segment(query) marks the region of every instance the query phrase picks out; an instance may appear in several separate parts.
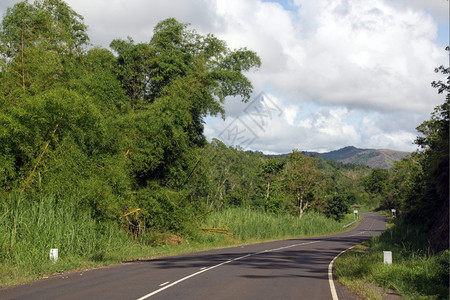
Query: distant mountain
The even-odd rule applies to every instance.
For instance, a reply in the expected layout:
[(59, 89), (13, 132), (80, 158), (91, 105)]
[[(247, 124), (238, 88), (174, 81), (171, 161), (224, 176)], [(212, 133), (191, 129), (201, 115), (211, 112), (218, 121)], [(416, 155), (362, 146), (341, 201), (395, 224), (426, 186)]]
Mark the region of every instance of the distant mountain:
[(325, 153), (319, 153), (318, 155), (323, 158), (328, 160), (343, 161), (349, 158), (359, 154), (362, 152), (368, 151), (371, 149), (361, 149), (351, 146), (349, 146), (344, 148)]
[(366, 165), (372, 168), (381, 168), (388, 169), (392, 167), (394, 162), (402, 159), (411, 153), (407, 152), (385, 149), (361, 149), (351, 146), (325, 153), (305, 152), (305, 154), (321, 157), (328, 160), (332, 160), (344, 163), (349, 163)]

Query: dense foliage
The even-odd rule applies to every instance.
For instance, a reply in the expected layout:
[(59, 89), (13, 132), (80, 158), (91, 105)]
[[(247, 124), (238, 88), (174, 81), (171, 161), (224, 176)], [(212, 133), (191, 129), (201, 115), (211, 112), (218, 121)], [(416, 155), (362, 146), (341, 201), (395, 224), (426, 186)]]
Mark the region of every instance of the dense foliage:
[(10, 192), (18, 190), (25, 194), (30, 201), (35, 201), (37, 193), (51, 195), (76, 207), (99, 221), (124, 222), (123, 213), (140, 207), (140, 213), (126, 218), (132, 227), (180, 231), (184, 220), (192, 216), (201, 204), (190, 201), (191, 190), (186, 186), (189, 173), (195, 169), (206, 142), (203, 133), (203, 118), (209, 114), (224, 113), (222, 104), (226, 96), (241, 96), (245, 102), (249, 99), (252, 87), (244, 72), (260, 66), (260, 58), (253, 52), (246, 49), (229, 50), (225, 43), (211, 35), (202, 36), (174, 19), (167, 19), (157, 25), (149, 42), (136, 44), (132, 41), (114, 40), (111, 44), (111, 50), (89, 46), (84, 19), (61, 0), (42, 0), (33, 4), (23, 1), (8, 9), (0, 28), (0, 92), (0, 144), (0, 184), (2, 188), (2, 201), (6, 201)]
[[(245, 49), (230, 50), (224, 42), (211, 35), (202, 36), (188, 26), (173, 19), (166, 19), (156, 25), (148, 43), (135, 43), (132, 38), (112, 40), (109, 49), (91, 47), (82, 17), (61, 0), (41, 0), (32, 4), (24, 1), (8, 9), (0, 27), (1, 53), (0, 91), (1, 131), (0, 168), (1, 202), (9, 204), (11, 193), (19, 192), (28, 201), (35, 201), (44, 195), (100, 222), (114, 222), (140, 239), (156, 231), (168, 231), (188, 235), (192, 230), (192, 218), (208, 210), (235, 206), (259, 208), (268, 212), (301, 215), (308, 207), (323, 212), (328, 193), (322, 189), (327, 185), (324, 172), (319, 170), (319, 159), (307, 157), (295, 151), (287, 158), (268, 158), (261, 154), (228, 147), (219, 141), (206, 142), (203, 132), (203, 118), (208, 115), (224, 114), (223, 102), (227, 96), (241, 96), (243, 101), (249, 100), (253, 87), (244, 73), (260, 66), (260, 58), (252, 51)], [(342, 183), (338, 180), (331, 185), (337, 186)]]
[[(429, 120), (425, 121), (417, 127), (419, 134), (415, 143), (421, 148), (409, 157), (395, 163), (391, 170), (374, 169), (363, 181), (366, 191), (379, 200), (381, 209), (395, 209), (403, 222), (407, 225), (424, 227), (427, 235), (429, 246), (437, 252), (449, 248), (449, 140), (449, 133), (450, 69), (442, 66), (435, 70), (447, 76), (447, 81), (432, 82), (432, 86), (438, 89), (438, 93), (445, 93), (445, 100), (443, 104), (436, 107)], [(450, 51), (449, 46), (445, 50)]]

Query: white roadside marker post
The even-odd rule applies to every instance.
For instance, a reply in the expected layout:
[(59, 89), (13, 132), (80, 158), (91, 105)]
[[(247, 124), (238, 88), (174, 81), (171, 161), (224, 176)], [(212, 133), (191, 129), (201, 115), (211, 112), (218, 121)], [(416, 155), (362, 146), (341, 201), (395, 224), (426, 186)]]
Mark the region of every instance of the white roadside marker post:
[(383, 258), (384, 264), (391, 265), (392, 265), (392, 252), (390, 251), (383, 251)]
[(49, 253), (50, 260), (54, 263), (56, 263), (58, 259), (58, 249), (56, 248), (52, 248), (54, 249), (50, 249), (50, 255)]

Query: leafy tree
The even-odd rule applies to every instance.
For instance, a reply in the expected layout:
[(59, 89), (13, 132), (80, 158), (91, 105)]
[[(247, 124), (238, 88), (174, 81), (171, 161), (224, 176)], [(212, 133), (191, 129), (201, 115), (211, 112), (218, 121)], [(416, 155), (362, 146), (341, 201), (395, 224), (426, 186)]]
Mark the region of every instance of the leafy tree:
[(259, 188), (262, 184), (261, 179), (259, 176), (261, 162), (264, 158), (263, 154), (244, 150), (240, 148), (228, 147), (223, 143), (217, 139), (213, 139), (213, 141), (200, 150), (200, 161), (193, 177), (194, 181), (189, 186), (195, 190), (201, 187), (203, 191), (199, 191), (198, 196), (202, 197), (210, 208), (232, 206), (251, 206), (260, 207), (264, 205), (259, 203), (260, 197), (260, 192)]
[[(446, 93), (444, 103), (436, 107), (429, 120), (422, 123), (417, 129), (420, 134), (416, 140), (416, 144), (420, 145), (422, 157), (421, 163), (423, 170), (424, 176), (422, 180), (417, 182), (417, 186), (422, 196), (418, 199), (409, 201), (410, 208), (409, 212), (410, 220), (419, 221), (429, 225), (431, 229), (430, 239), (433, 247), (436, 251), (448, 249), (449, 221), (449, 126), (450, 78), (450, 68), (441, 66), (435, 70), (447, 75), (447, 82), (444, 83), (440, 81), (431, 83), (433, 87), (438, 88), (438, 93)], [(450, 51), (449, 46), (445, 50)]]
[(272, 182), (276, 180), (283, 168), (285, 163), (274, 158), (271, 158), (261, 164), (262, 173), (263, 177), (267, 183), (266, 193), (265, 198), (265, 206), (269, 203), (270, 197), (270, 187)]
[(261, 66), (261, 62), (256, 53), (245, 48), (230, 51), (227, 47), (225, 42), (218, 39), (212, 35), (201, 36), (194, 31), (187, 28), (188, 24), (180, 23), (172, 18), (159, 22), (154, 29), (154, 34), (150, 43), (156, 54), (151, 61), (151, 82), (149, 88), (149, 100), (152, 101), (160, 96), (164, 89), (173, 80), (185, 76), (194, 75), (199, 79), (203, 80), (208, 87), (208, 96), (202, 101), (204, 106), (202, 113), (208, 112), (215, 114), (224, 112), (221, 105), (227, 96), (242, 96), (244, 101), (249, 101), (252, 89), (252, 85), (242, 72)]
[[(429, 243), (436, 252), (448, 248), (448, 231), (449, 195), (449, 131), (450, 71), (448, 67), (441, 66), (435, 70), (447, 76), (447, 82), (435, 81), (430, 85), (438, 89), (438, 93), (445, 93), (445, 100), (443, 104), (436, 107), (429, 120), (425, 121), (417, 127), (419, 134), (415, 142), (420, 148), (411, 158), (397, 162), (390, 171), (390, 176), (388, 184), (387, 203), (401, 204), (404, 221), (408, 224), (419, 225), (429, 231)], [(369, 183), (376, 192), (380, 190)], [(449, 46), (445, 50), (450, 51)]]
[(60, 0), (37, 1), (33, 4), (23, 1), (8, 9), (2, 21), (0, 32), (2, 69), (6, 71), (3, 75), (4, 79), (1, 85), (3, 92), (12, 92), (17, 86), (30, 93), (34, 93), (48, 89), (68, 78), (75, 69), (76, 58), (83, 53), (84, 48), (87, 44), (88, 38), (82, 17), (73, 11), (67, 4)]
[[(420, 146), (424, 153), (427, 161), (427, 166), (426, 170), (432, 174), (433, 181), (436, 185), (441, 198), (448, 199), (449, 185), (449, 125), (450, 113), (449, 109), (450, 97), (450, 67), (441, 66), (435, 70), (436, 73), (440, 72), (445, 75), (447, 75), (447, 79), (446, 83), (439, 81), (433, 81), (431, 85), (438, 90), (438, 94), (446, 93), (444, 103), (436, 108), (431, 117), (431, 120), (423, 122), (417, 129), (421, 135), (416, 139), (416, 143)], [(450, 53), (450, 48), (448, 45), (445, 50)]]
[[(205, 145), (206, 140), (203, 134), (203, 118), (209, 114), (215, 114), (223, 112), (222, 104), (226, 96), (242, 96), (244, 101), (248, 99), (251, 84), (242, 73), (260, 65), (260, 61), (254, 52), (247, 50), (230, 51), (224, 42), (210, 35), (202, 36), (189, 29), (187, 24), (180, 23), (174, 19), (166, 19), (157, 24), (154, 30), (154, 34), (149, 43), (135, 44), (130, 38), (128, 41), (116, 40), (111, 43), (111, 47), (118, 54), (116, 74), (127, 93), (136, 116), (129, 116), (133, 121), (128, 123), (132, 126), (127, 131), (133, 173), (139, 183), (144, 185), (150, 180), (157, 180), (172, 187), (180, 185), (188, 170), (192, 169), (197, 160), (193, 157), (194, 149)], [(238, 53), (238, 57), (232, 61), (227, 62)]]
[(370, 175), (365, 178), (364, 179), (363, 183), (366, 190), (367, 191), (373, 194), (384, 194), (388, 181), (389, 175), (388, 170), (379, 168), (375, 168)]
[(151, 53), (151, 47), (147, 44), (141, 44), (135, 45), (133, 40), (129, 36), (128, 40), (113, 40), (109, 46), (118, 54), (117, 61), (117, 65), (115, 69), (116, 75), (122, 84), (122, 86), (128, 95), (132, 108), (135, 109), (137, 104), (146, 98), (148, 87), (150, 83), (150, 75), (149, 73)]
[[(447, 75), (447, 81), (445, 82), (440, 81), (442, 80), (434, 81), (431, 83), (432, 87), (437, 88), (439, 94), (446, 93), (445, 98), (448, 101), (450, 97), (450, 68), (442, 65), (435, 69), (436, 74), (437, 73), (442, 73), (443, 75)], [(450, 46), (446, 46), (445, 50), (450, 53)]]
[(447, 94), (447, 100), (441, 105), (435, 108), (430, 120), (424, 122), (416, 128), (421, 135), (416, 139), (416, 143), (420, 146), (424, 155), (425, 171), (431, 175), (432, 180), (436, 187), (441, 197), (448, 197), (449, 179), (448, 167), (449, 163), (449, 104), (450, 100)]
[(328, 217), (331, 217), (337, 221), (341, 221), (344, 218), (345, 214), (350, 213), (350, 203), (348, 203), (352, 200), (341, 195), (336, 195), (331, 198), (331, 199), (327, 201), (327, 206), (326, 204), (325, 212)]
[(386, 195), (384, 200), (381, 204), (381, 206), (388, 209), (390, 208), (394, 208), (398, 210), (406, 210), (405, 207), (407, 200), (418, 196), (413, 193), (417, 178), (422, 175), (422, 168), (419, 162), (419, 157), (414, 153), (409, 157), (405, 158), (400, 161), (394, 162), (393, 166), (389, 171), (389, 178), (386, 190)]
[(90, 97), (94, 101), (96, 106), (100, 108), (106, 117), (111, 117), (116, 119), (118, 115), (129, 113), (129, 107), (127, 104), (127, 98), (126, 93), (117, 79), (114, 70), (116, 66), (116, 59), (112, 53), (106, 49), (96, 47), (88, 50), (82, 57), (82, 64), (77, 72), (81, 74), (69, 81), (68, 86), (73, 90), (75, 90), (86, 97)]
[(137, 107), (142, 103), (153, 103), (159, 98), (166, 96), (174, 86), (179, 85), (186, 81), (190, 82), (191, 107), (190, 111), (193, 121), (191, 136), (198, 145), (204, 144), (203, 133), (203, 118), (209, 114), (216, 115), (220, 113), (224, 115), (223, 102), (227, 96), (241, 96), (244, 101), (249, 101), (252, 85), (243, 72), (259, 67), (261, 63), (256, 53), (245, 48), (232, 51), (228, 49), (225, 42), (218, 39), (212, 35), (203, 36), (188, 28), (188, 24), (181, 23), (172, 18), (160, 22), (155, 26), (153, 36), (149, 43), (135, 44), (130, 37), (128, 41), (114, 40), (110, 45), (118, 55), (118, 77), (129, 95), (132, 106)]
[(316, 167), (313, 158), (303, 155), (300, 151), (294, 150), (289, 156), (288, 162), (285, 173), (287, 184), (287, 186), (291, 192), (295, 193), (296, 197), (295, 203), (298, 208), (298, 216), (301, 218), (304, 212), (310, 205), (311, 201), (306, 201), (306, 195), (315, 195), (319, 190), (321, 186), (325, 183), (324, 180), (323, 175)]

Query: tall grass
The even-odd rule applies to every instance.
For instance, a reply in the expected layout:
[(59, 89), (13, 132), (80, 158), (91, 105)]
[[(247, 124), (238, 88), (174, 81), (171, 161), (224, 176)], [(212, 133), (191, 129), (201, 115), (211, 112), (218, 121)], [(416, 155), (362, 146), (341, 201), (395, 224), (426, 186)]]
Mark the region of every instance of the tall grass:
[(232, 233), (234, 237), (243, 241), (250, 240), (257, 240), (278, 239), (296, 237), (319, 235), (334, 233), (342, 230), (342, 223), (338, 222), (315, 213), (305, 213), (301, 219), (297, 217), (284, 214), (276, 215), (246, 208), (230, 208), (211, 213), (202, 220), (201, 226), (208, 228), (227, 228), (228, 232)]
[[(447, 251), (437, 254), (432, 253), (427, 247), (426, 236), (421, 227), (413, 227), (397, 223), (380, 236), (369, 241), (340, 257), (335, 263), (336, 271), (339, 280), (356, 289), (362, 286), (365, 290), (364, 281), (386, 288), (392, 289), (398, 292), (406, 299), (449, 299), (449, 252)], [(393, 257), (393, 265), (387, 265), (383, 264), (383, 251), (392, 251)], [(364, 293), (360, 290), (357, 292)]]
[[(41, 275), (86, 266), (86, 261), (117, 261), (121, 257), (112, 257), (111, 253), (118, 255), (117, 249), (127, 243), (128, 237), (115, 224), (98, 223), (85, 213), (78, 212), (74, 206), (51, 197), (44, 197), (37, 201), (28, 199), (21, 193), (11, 193), (9, 199), (1, 204), (0, 209), (0, 285), (5, 285), (18, 276), (34, 278)], [(57, 264), (53, 264), (49, 259), (50, 248), (59, 248), (59, 260)]]
[[(285, 215), (276, 215), (243, 208), (232, 208), (214, 212), (199, 220), (191, 234), (183, 237), (173, 233), (148, 229), (144, 235), (135, 238), (116, 223), (98, 222), (87, 213), (76, 208), (74, 199), (63, 199), (47, 196), (30, 199), (19, 192), (12, 192), (7, 199), (0, 201), (0, 286), (6, 286), (37, 279), (55, 273), (82, 268), (86, 268), (142, 258), (148, 258), (199, 251), (213, 248), (260, 241), (326, 234), (341, 231), (343, 224), (316, 214), (305, 213), (302, 219)], [(199, 228), (222, 228), (226, 227), (234, 236), (206, 233)], [(52, 263), (49, 258), (50, 248), (59, 248), (59, 258), (57, 263)]]

